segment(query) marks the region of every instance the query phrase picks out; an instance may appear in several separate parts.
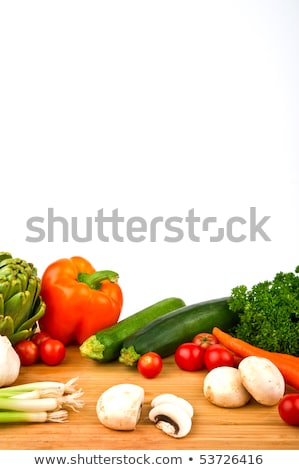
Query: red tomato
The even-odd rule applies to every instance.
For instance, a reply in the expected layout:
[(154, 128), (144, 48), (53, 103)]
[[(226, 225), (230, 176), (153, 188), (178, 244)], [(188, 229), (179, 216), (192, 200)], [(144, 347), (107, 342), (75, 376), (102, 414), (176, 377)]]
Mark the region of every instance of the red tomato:
[(154, 352), (149, 352), (144, 354), (138, 359), (137, 366), (138, 370), (144, 377), (149, 378), (153, 378), (157, 376), (161, 371), (163, 366), (163, 362), (161, 356), (158, 354)]
[(33, 342), (39, 347), (42, 342), (50, 338), (50, 335), (44, 331), (41, 331), (36, 333), (31, 337), (31, 341)]
[(15, 344), (14, 348), (18, 355), (20, 359), (21, 365), (25, 366), (29, 366), (37, 362), (39, 357), (39, 350), (36, 344), (30, 340), (22, 340)]
[(206, 367), (209, 371), (217, 367), (223, 366), (227, 366), (234, 367), (235, 363), (234, 355), (223, 346), (220, 344), (215, 344), (206, 349), (204, 359), (204, 363)]
[(188, 342), (182, 344), (176, 349), (174, 357), (175, 361), (179, 368), (189, 371), (194, 371), (202, 369), (204, 362), (205, 349), (199, 345), (192, 342)]
[(280, 416), (283, 421), (289, 425), (299, 426), (299, 393), (289, 393), (284, 396), (280, 401), (278, 405), (278, 411)]
[(45, 364), (53, 366), (61, 363), (65, 357), (66, 353), (66, 349), (64, 345), (61, 341), (54, 339), (50, 338), (43, 341), (40, 345), (39, 349), (40, 353), (40, 357)]
[(218, 339), (214, 335), (210, 333), (205, 333), (203, 332), (198, 334), (193, 338), (192, 342), (199, 345), (205, 349), (212, 345), (217, 344), (219, 343)]

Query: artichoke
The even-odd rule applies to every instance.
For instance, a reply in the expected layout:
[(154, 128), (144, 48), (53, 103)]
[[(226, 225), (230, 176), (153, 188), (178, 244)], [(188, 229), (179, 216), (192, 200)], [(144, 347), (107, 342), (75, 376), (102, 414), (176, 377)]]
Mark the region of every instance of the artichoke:
[(32, 336), (38, 324), (38, 320), (44, 315), (46, 306), (40, 295), (41, 281), (37, 275), (37, 271), (33, 264), (19, 258), (12, 258), (11, 254), (6, 252), (0, 252), (0, 335), (7, 336), (13, 345), (21, 340), (28, 339)]

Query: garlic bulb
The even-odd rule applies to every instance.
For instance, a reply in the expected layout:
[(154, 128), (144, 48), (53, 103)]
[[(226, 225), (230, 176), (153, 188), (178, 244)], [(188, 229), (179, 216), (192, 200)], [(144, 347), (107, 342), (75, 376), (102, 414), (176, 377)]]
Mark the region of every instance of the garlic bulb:
[(15, 382), (19, 375), (21, 363), (20, 364), (20, 359), (18, 355), (12, 345), (9, 339), (5, 336), (0, 336), (0, 387), (9, 386)]

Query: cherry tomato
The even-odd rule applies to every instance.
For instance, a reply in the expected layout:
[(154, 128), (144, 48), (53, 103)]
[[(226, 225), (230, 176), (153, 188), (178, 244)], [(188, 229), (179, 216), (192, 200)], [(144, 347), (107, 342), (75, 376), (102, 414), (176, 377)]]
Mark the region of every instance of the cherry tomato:
[(284, 396), (278, 403), (278, 411), (280, 416), (283, 421), (289, 425), (299, 426), (299, 393), (289, 393)]
[(66, 353), (66, 349), (64, 345), (61, 341), (54, 339), (50, 338), (43, 341), (40, 345), (39, 350), (41, 359), (45, 364), (53, 366), (61, 363), (65, 357)]
[(138, 370), (144, 377), (149, 378), (153, 378), (157, 376), (161, 371), (163, 366), (163, 361), (160, 355), (154, 352), (149, 352), (144, 354), (138, 359), (137, 366)]
[(47, 332), (43, 331), (39, 331), (41, 332), (33, 333), (35, 334), (31, 337), (31, 341), (33, 342), (39, 347), (42, 342), (50, 338), (50, 336)]
[(223, 346), (220, 344), (215, 344), (206, 349), (204, 357), (204, 363), (206, 367), (209, 371), (217, 367), (224, 366), (235, 367), (235, 362), (234, 355)]
[(219, 343), (218, 339), (212, 334), (211, 333), (207, 333), (201, 332), (203, 333), (199, 333), (193, 338), (192, 342), (199, 345), (205, 349), (212, 345), (217, 344)]
[(199, 345), (192, 342), (188, 342), (182, 344), (176, 349), (174, 357), (175, 361), (179, 368), (189, 371), (194, 371), (199, 370), (203, 368), (204, 362), (205, 349)]
[(21, 365), (25, 366), (29, 366), (36, 363), (38, 361), (39, 355), (39, 350), (36, 344), (30, 340), (22, 340), (15, 344), (14, 348), (18, 355), (20, 359)]

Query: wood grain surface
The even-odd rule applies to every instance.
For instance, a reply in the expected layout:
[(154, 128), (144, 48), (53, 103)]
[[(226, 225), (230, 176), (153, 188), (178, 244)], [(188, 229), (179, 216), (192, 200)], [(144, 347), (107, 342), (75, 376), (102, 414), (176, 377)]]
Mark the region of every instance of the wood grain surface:
[[(71, 411), (68, 422), (60, 423), (30, 424), (0, 424), (0, 449), (11, 450), (95, 450), (140, 450), (261, 450), (299, 450), (299, 428), (286, 425), (280, 418), (276, 407), (265, 407), (252, 401), (245, 407), (238, 409), (222, 409), (207, 402), (202, 391), (205, 372), (184, 372), (177, 367), (172, 356), (165, 359), (163, 369), (160, 375), (153, 379), (143, 378), (136, 369), (127, 367), (117, 362), (102, 364), (80, 356), (79, 349), (75, 346), (71, 346), (63, 363), (58, 366), (52, 367), (41, 364), (21, 368), (21, 372), (16, 384), (44, 380), (56, 380), (65, 382), (78, 375), (78, 384), (84, 391), (84, 408), (77, 413)], [(145, 391), (145, 401), (139, 423), (134, 431), (116, 431), (105, 428), (98, 420), (95, 410), (97, 399), (104, 390), (115, 384), (126, 382), (141, 385)], [(195, 411), (192, 429), (189, 435), (181, 439), (175, 439), (166, 435), (155, 427), (148, 419), (151, 399), (160, 393), (174, 393), (190, 401)]]

